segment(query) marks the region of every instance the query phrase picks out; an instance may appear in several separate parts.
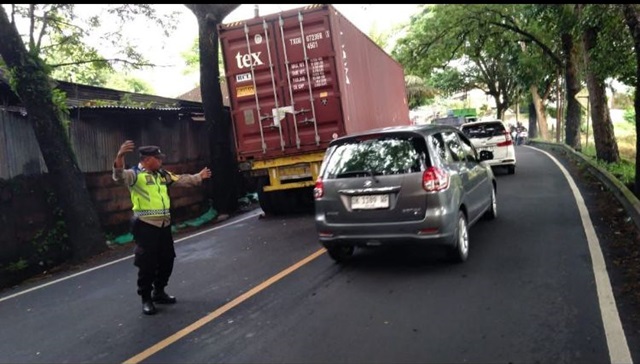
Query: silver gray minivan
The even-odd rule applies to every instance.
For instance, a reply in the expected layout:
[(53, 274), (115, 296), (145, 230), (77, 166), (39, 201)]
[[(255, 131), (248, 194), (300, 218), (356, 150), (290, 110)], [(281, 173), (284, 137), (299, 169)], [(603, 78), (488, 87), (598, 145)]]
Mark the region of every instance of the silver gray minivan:
[(468, 229), (482, 217), (492, 219), (497, 216), (497, 183), (491, 167), (483, 161), (493, 159), (492, 151), (478, 152), (466, 136), (456, 127), (430, 124), (426, 125), (399, 126), (377, 129), (341, 137), (332, 141), (327, 148), (314, 190), (315, 206), (315, 222), (320, 243), (326, 248), (330, 257), (339, 263), (348, 260), (354, 253), (355, 248), (418, 243), (446, 246), (452, 261), (466, 262), (469, 252), (469, 240)]

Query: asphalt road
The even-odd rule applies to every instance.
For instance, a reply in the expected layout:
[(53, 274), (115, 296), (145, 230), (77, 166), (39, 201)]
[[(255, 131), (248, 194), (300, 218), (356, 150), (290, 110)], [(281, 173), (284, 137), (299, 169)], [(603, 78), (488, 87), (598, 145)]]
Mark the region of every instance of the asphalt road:
[(72, 272), (17, 289), (0, 292), (0, 363), (96, 363), (111, 362), (186, 363), (390, 363), (497, 362), (522, 363), (631, 362), (631, 355), (620, 321), (599, 246), (581, 196), (561, 165), (544, 152), (527, 146), (517, 146), (518, 167), (514, 176), (498, 169), (498, 218), (493, 221), (481, 221), (470, 229), (470, 256), (466, 264), (448, 264), (441, 250), (430, 248), (357, 250), (352, 263), (342, 266), (335, 264), (316, 241), (313, 214), (261, 218), (257, 209), (176, 241), (177, 258), (174, 273), (167, 290), (178, 297), (177, 305), (160, 306), (157, 316), (143, 316), (135, 287), (136, 272), (131, 256), (82, 272)]

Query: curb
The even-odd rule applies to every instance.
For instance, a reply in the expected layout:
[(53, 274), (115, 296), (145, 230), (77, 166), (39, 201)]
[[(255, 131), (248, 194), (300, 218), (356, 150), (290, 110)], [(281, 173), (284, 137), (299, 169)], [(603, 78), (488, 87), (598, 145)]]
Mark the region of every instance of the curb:
[(587, 164), (590, 172), (610, 190), (621, 204), (638, 229), (640, 230), (640, 200), (622, 183), (614, 176), (610, 173), (597, 165), (591, 160), (580, 153), (574, 150), (565, 144), (561, 143), (538, 141), (529, 140), (529, 144), (534, 145), (538, 144), (562, 148), (569, 153), (570, 157), (581, 160)]

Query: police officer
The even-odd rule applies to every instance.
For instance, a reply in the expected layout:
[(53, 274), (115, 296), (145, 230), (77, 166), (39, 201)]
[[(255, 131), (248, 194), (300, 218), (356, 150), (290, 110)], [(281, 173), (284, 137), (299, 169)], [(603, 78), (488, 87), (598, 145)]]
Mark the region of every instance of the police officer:
[(165, 156), (158, 146), (143, 146), (138, 149), (140, 159), (138, 165), (128, 169), (124, 169), (124, 156), (134, 150), (135, 146), (134, 141), (128, 140), (121, 145), (113, 165), (113, 180), (128, 187), (131, 197), (134, 220), (132, 227), (132, 233), (136, 244), (134, 264), (138, 269), (137, 292), (142, 298), (142, 312), (147, 315), (154, 315), (157, 311), (154, 303), (165, 304), (173, 304), (177, 301), (175, 297), (167, 294), (165, 290), (173, 269), (175, 255), (174, 244), (171, 230), (170, 201), (168, 190), (169, 186), (200, 186), (203, 180), (211, 177), (211, 170), (206, 167), (196, 174), (185, 174), (177, 175), (163, 169), (162, 162)]

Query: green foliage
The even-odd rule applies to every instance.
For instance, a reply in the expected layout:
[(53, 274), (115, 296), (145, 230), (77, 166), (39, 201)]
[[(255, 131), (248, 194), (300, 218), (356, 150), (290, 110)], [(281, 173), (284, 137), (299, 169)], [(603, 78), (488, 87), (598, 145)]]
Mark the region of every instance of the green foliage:
[(46, 231), (42, 230), (38, 231), (32, 240), (32, 244), (35, 249), (36, 254), (34, 258), (40, 266), (48, 267), (59, 263), (70, 251), (70, 247), (68, 243), (68, 238), (66, 226), (64, 220), (56, 220), (54, 227)]
[(129, 92), (145, 94), (153, 94), (154, 92), (153, 88), (150, 84), (143, 80), (133, 77), (123, 75), (119, 73), (117, 74), (112, 74), (109, 78), (105, 86), (105, 87)]
[[(518, 22), (527, 20), (522, 14), (526, 8), (522, 5), (472, 4), (438, 4), (423, 7), (422, 12), (412, 17), (407, 35), (399, 39), (391, 54), (404, 65), (406, 70), (427, 80), (444, 94), (467, 91), (473, 88), (482, 89), (495, 100), (499, 112), (503, 112), (512, 104), (520, 90), (528, 86), (518, 81), (522, 78), (522, 70), (537, 69), (530, 65), (542, 64), (534, 60), (526, 59), (530, 64), (523, 64), (522, 35), (502, 26), (506, 23), (519, 30)], [(531, 79), (538, 79), (537, 73), (530, 76)]]
[[(32, 14), (29, 4), (14, 4), (14, 14), (20, 23), (27, 23), (26, 32), (21, 35), (31, 54), (45, 61), (47, 71), (53, 79), (101, 87), (110, 84), (112, 88), (133, 92), (152, 93), (151, 87), (139, 80), (122, 76), (129, 70), (155, 66), (147, 61), (139, 51), (140, 47), (132, 45), (129, 28), (134, 20), (137, 25), (141, 19), (146, 19), (150, 29), (166, 36), (172, 33), (176, 26), (177, 11), (167, 12), (166, 8), (151, 4), (86, 5), (78, 4), (34, 4)], [(108, 50), (101, 53), (98, 49)]]
[(631, 161), (623, 159), (616, 163), (606, 163), (605, 161), (599, 160), (595, 158), (596, 153), (595, 146), (591, 145), (583, 147), (583, 154), (587, 156), (591, 157), (593, 162), (603, 169), (606, 170), (618, 179), (622, 183), (626, 186), (633, 184), (635, 177), (635, 164)]
[(635, 116), (636, 116), (635, 109), (633, 108), (628, 108), (624, 110), (624, 112), (623, 117), (625, 121), (634, 125), (635, 125), (636, 121)]
[(52, 101), (54, 106), (56, 110), (58, 120), (60, 120), (65, 130), (68, 131), (69, 125), (69, 111), (66, 104), (67, 98), (65, 92), (61, 90), (57, 89), (52, 89)]
[(636, 58), (634, 50), (633, 40), (622, 15), (620, 4), (585, 4), (578, 23), (578, 31), (593, 29), (597, 31), (597, 43), (595, 48), (590, 50), (590, 71), (595, 73), (600, 79), (614, 78), (626, 84), (635, 84)]
[(465, 79), (465, 76), (458, 70), (453, 68), (449, 68), (441, 71), (436, 71), (432, 74), (431, 81), (436, 89), (438, 89), (443, 95), (448, 96), (452, 95), (452, 94), (462, 90), (467, 90), (472, 87), (469, 80)]
[(32, 239), (31, 243), (35, 250), (35, 255), (32, 260), (37, 261), (40, 266), (46, 267), (58, 264), (65, 259), (72, 250), (69, 243), (66, 225), (63, 219), (63, 212), (58, 203), (56, 196), (52, 193), (47, 193), (47, 204), (51, 209), (55, 219), (54, 226), (48, 229), (39, 230)]
[[(184, 61), (186, 66), (183, 70), (183, 75), (189, 75), (200, 71), (200, 62), (199, 43), (199, 39), (195, 38), (190, 49), (181, 53), (181, 55)], [(224, 82), (225, 77), (224, 64), (224, 57), (222, 57), (222, 51), (220, 43), (218, 45), (218, 55), (219, 53), (218, 61), (219, 75), (220, 82)]]
[(150, 101), (146, 102), (138, 101), (133, 101), (131, 94), (124, 93), (126, 94), (122, 94), (120, 100), (116, 101), (110, 100), (100, 100), (98, 99), (89, 101), (86, 106), (103, 106), (126, 107), (151, 108), (164, 107), (168, 108), (173, 107), (177, 107), (177, 103), (160, 104), (156, 102)]
[(621, 92), (613, 92), (612, 99), (613, 108), (618, 109), (625, 109), (632, 108), (634, 107), (633, 102), (633, 95)]
[(5, 268), (0, 270), (0, 271), (11, 272), (18, 272), (27, 269), (29, 266), (28, 261), (25, 259), (21, 258), (15, 262), (9, 263)]
[[(186, 67), (183, 71), (183, 75), (188, 75), (199, 71), (199, 38), (194, 38), (190, 49), (182, 52), (181, 55), (185, 63)], [(219, 65), (222, 66), (222, 57), (219, 57)], [(220, 69), (223, 70), (224, 66)], [(224, 71), (221, 72), (223, 75)], [(221, 52), (218, 54), (222, 54)]]
[(405, 84), (409, 107), (411, 109), (423, 105), (427, 103), (429, 99), (433, 99), (435, 93), (433, 89), (425, 84), (424, 80), (417, 76), (411, 75), (407, 75), (405, 78)]
[[(60, 46), (45, 48), (42, 56), (52, 67), (51, 77), (55, 79), (95, 86), (101, 86), (105, 84), (110, 76), (114, 71), (113, 66), (101, 57), (97, 49), (84, 45), (79, 34), (72, 34), (65, 36), (58, 34), (52, 34), (52, 41)], [(85, 62), (81, 60), (95, 60), (90, 62)]]

